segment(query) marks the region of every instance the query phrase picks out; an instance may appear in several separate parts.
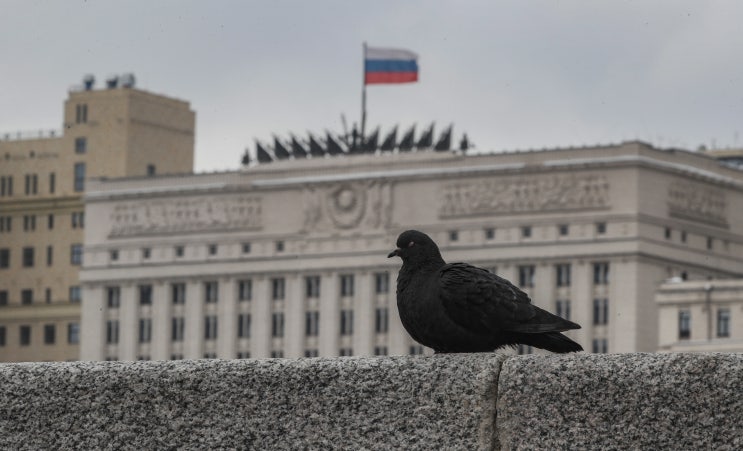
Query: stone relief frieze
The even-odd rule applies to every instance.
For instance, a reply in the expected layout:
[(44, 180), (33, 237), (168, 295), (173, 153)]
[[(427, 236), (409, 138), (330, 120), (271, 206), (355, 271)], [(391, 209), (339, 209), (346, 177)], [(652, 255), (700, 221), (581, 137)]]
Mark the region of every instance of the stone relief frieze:
[(557, 175), (530, 178), (501, 177), (483, 180), (449, 183), (442, 186), (440, 196), (439, 217), (471, 216), (506, 213), (557, 211), (610, 208), (609, 183), (604, 175)]
[(304, 217), (303, 232), (316, 231), (345, 230), (363, 227), (369, 229), (378, 229), (386, 226), (390, 223), (392, 202), (390, 183), (386, 181), (366, 180), (367, 181), (348, 182), (337, 184), (318, 184), (306, 186), (303, 191)]
[(261, 198), (253, 196), (205, 197), (170, 200), (134, 201), (116, 205), (111, 215), (111, 237), (115, 237), (182, 232), (222, 230), (229, 229), (257, 229), (262, 227), (262, 213)]
[(725, 193), (722, 189), (710, 187), (697, 183), (692, 183), (685, 181), (675, 181), (670, 184), (668, 194), (668, 207), (670, 216), (699, 221), (723, 226), (727, 226), (727, 202)]

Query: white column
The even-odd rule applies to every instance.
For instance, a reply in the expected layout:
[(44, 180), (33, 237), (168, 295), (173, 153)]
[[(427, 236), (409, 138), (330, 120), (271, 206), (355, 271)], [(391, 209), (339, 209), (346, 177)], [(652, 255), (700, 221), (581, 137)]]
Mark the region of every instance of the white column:
[(103, 360), (105, 357), (104, 353), (106, 344), (106, 314), (108, 309), (107, 305), (106, 288), (101, 286), (97, 286), (93, 287), (85, 285), (82, 289), (81, 312), (80, 339), (80, 360)]
[(219, 281), (218, 317), (217, 356), (224, 359), (235, 359), (237, 350), (237, 310), (236, 287), (235, 280), (231, 278), (224, 278)]
[(354, 323), (353, 347), (354, 355), (373, 355), (375, 330), (374, 331), (376, 295), (374, 291), (373, 280), (374, 275), (366, 270), (357, 274), (357, 284), (354, 301)]
[(304, 355), (304, 330), (305, 307), (303, 300), (303, 294), (301, 288), (302, 278), (297, 274), (293, 274), (286, 277), (286, 288), (284, 305), (285, 313), (285, 322), (284, 355), (288, 358), (298, 358)]
[(154, 284), (153, 289), (152, 324), (151, 360), (167, 360), (170, 358), (171, 342), (171, 333), (172, 303), (169, 294), (169, 284), (163, 281), (159, 281)]
[(187, 359), (198, 359), (203, 358), (204, 348), (204, 320), (203, 295), (202, 282), (188, 282), (186, 288), (185, 311), (184, 340), (184, 357)]
[(401, 322), (397, 305), (396, 295), (390, 293), (389, 302), (389, 318), (388, 341), (388, 351), (390, 355), (405, 355), (409, 354), (409, 349), (410, 343), (414, 343), (403, 326)]
[(535, 265), (534, 289), (532, 287), (532, 303), (537, 306), (554, 314), (554, 305), (553, 301), (555, 289), (555, 285), (554, 266), (551, 264), (544, 264), (540, 263)]
[(269, 281), (264, 275), (253, 279), (253, 298), (251, 302), (251, 320), (252, 318), (250, 345), (251, 343), (251, 357), (256, 358), (265, 358), (270, 357), (271, 345), (271, 340), (272, 302), (270, 290)]
[(139, 299), (138, 296), (138, 286), (134, 284), (128, 284), (121, 287), (121, 294), (119, 312), (119, 333), (118, 356), (118, 360), (136, 360), (137, 356), (138, 334), (139, 327), (138, 320)]
[(339, 281), (338, 274), (334, 272), (324, 275), (321, 284), (321, 291), (319, 311), (319, 356), (324, 357), (330, 357), (339, 355), (340, 313), (340, 304)]
[(581, 261), (572, 263), (571, 298), (571, 320), (582, 326), (581, 329), (571, 331), (569, 335), (576, 341), (583, 346), (584, 350), (591, 352), (593, 333), (593, 281), (592, 266), (590, 262), (586, 261)]

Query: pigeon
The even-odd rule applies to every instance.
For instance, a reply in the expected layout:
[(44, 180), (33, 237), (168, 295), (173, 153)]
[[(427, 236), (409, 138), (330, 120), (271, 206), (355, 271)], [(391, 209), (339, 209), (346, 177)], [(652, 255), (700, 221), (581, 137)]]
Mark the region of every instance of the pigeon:
[(435, 242), (427, 234), (414, 230), (402, 232), (397, 241), (397, 247), (387, 257), (400, 257), (403, 263), (398, 275), (397, 288), (397, 304), (402, 324), (413, 339), (439, 353), (489, 352), (506, 346), (529, 345), (557, 353), (577, 352), (583, 350), (581, 346), (559, 332), (581, 327), (577, 324), (550, 313), (532, 304), (528, 295), (507, 280), (485, 270), (466, 263), (445, 263)]

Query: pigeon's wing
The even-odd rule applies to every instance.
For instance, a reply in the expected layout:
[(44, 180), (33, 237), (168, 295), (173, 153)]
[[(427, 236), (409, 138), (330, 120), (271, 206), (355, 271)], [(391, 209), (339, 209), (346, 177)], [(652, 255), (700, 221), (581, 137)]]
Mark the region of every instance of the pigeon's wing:
[(495, 331), (507, 331), (527, 333), (536, 333), (574, 329), (580, 326), (534, 306), (526, 294), (507, 280), (480, 268), (464, 263), (452, 263), (444, 266), (439, 272), (439, 295), (445, 310), (450, 318), (461, 326), (478, 333), (485, 334)]

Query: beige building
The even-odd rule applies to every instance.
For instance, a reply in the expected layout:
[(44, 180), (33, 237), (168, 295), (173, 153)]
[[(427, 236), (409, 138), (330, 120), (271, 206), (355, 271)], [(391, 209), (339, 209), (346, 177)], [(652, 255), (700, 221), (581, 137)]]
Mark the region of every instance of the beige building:
[(659, 314), (659, 352), (743, 352), (743, 279), (729, 280), (689, 281), (671, 280), (661, 286), (656, 295)]
[(395, 280), (400, 261), (386, 258), (400, 232), (413, 227), (429, 233), (439, 244), (446, 261), (468, 261), (498, 272), (530, 293), (535, 303), (581, 324), (582, 329), (568, 333), (590, 352), (654, 352), (658, 347), (658, 310), (654, 299), (656, 288), (671, 276), (694, 280), (737, 277), (743, 275), (743, 173), (701, 153), (656, 149), (637, 141), (619, 145), (482, 155), (432, 151), (280, 161), (225, 173), (91, 181), (86, 197), (86, 215), (101, 219), (85, 228), (81, 359), (148, 359), (401, 354), (421, 352), (401, 327), (395, 305)]
[(86, 87), (72, 89), (64, 104), (63, 129), (58, 132), (0, 134), (0, 361), (40, 361), (77, 359), (79, 355), (80, 289), (78, 274), (83, 256), (83, 231), (87, 224), (82, 198), (89, 177), (119, 177), (191, 172), (193, 168), (195, 114), (186, 102), (139, 90), (133, 87), (133, 76), (124, 76), (119, 84), (96, 90), (91, 82)]

